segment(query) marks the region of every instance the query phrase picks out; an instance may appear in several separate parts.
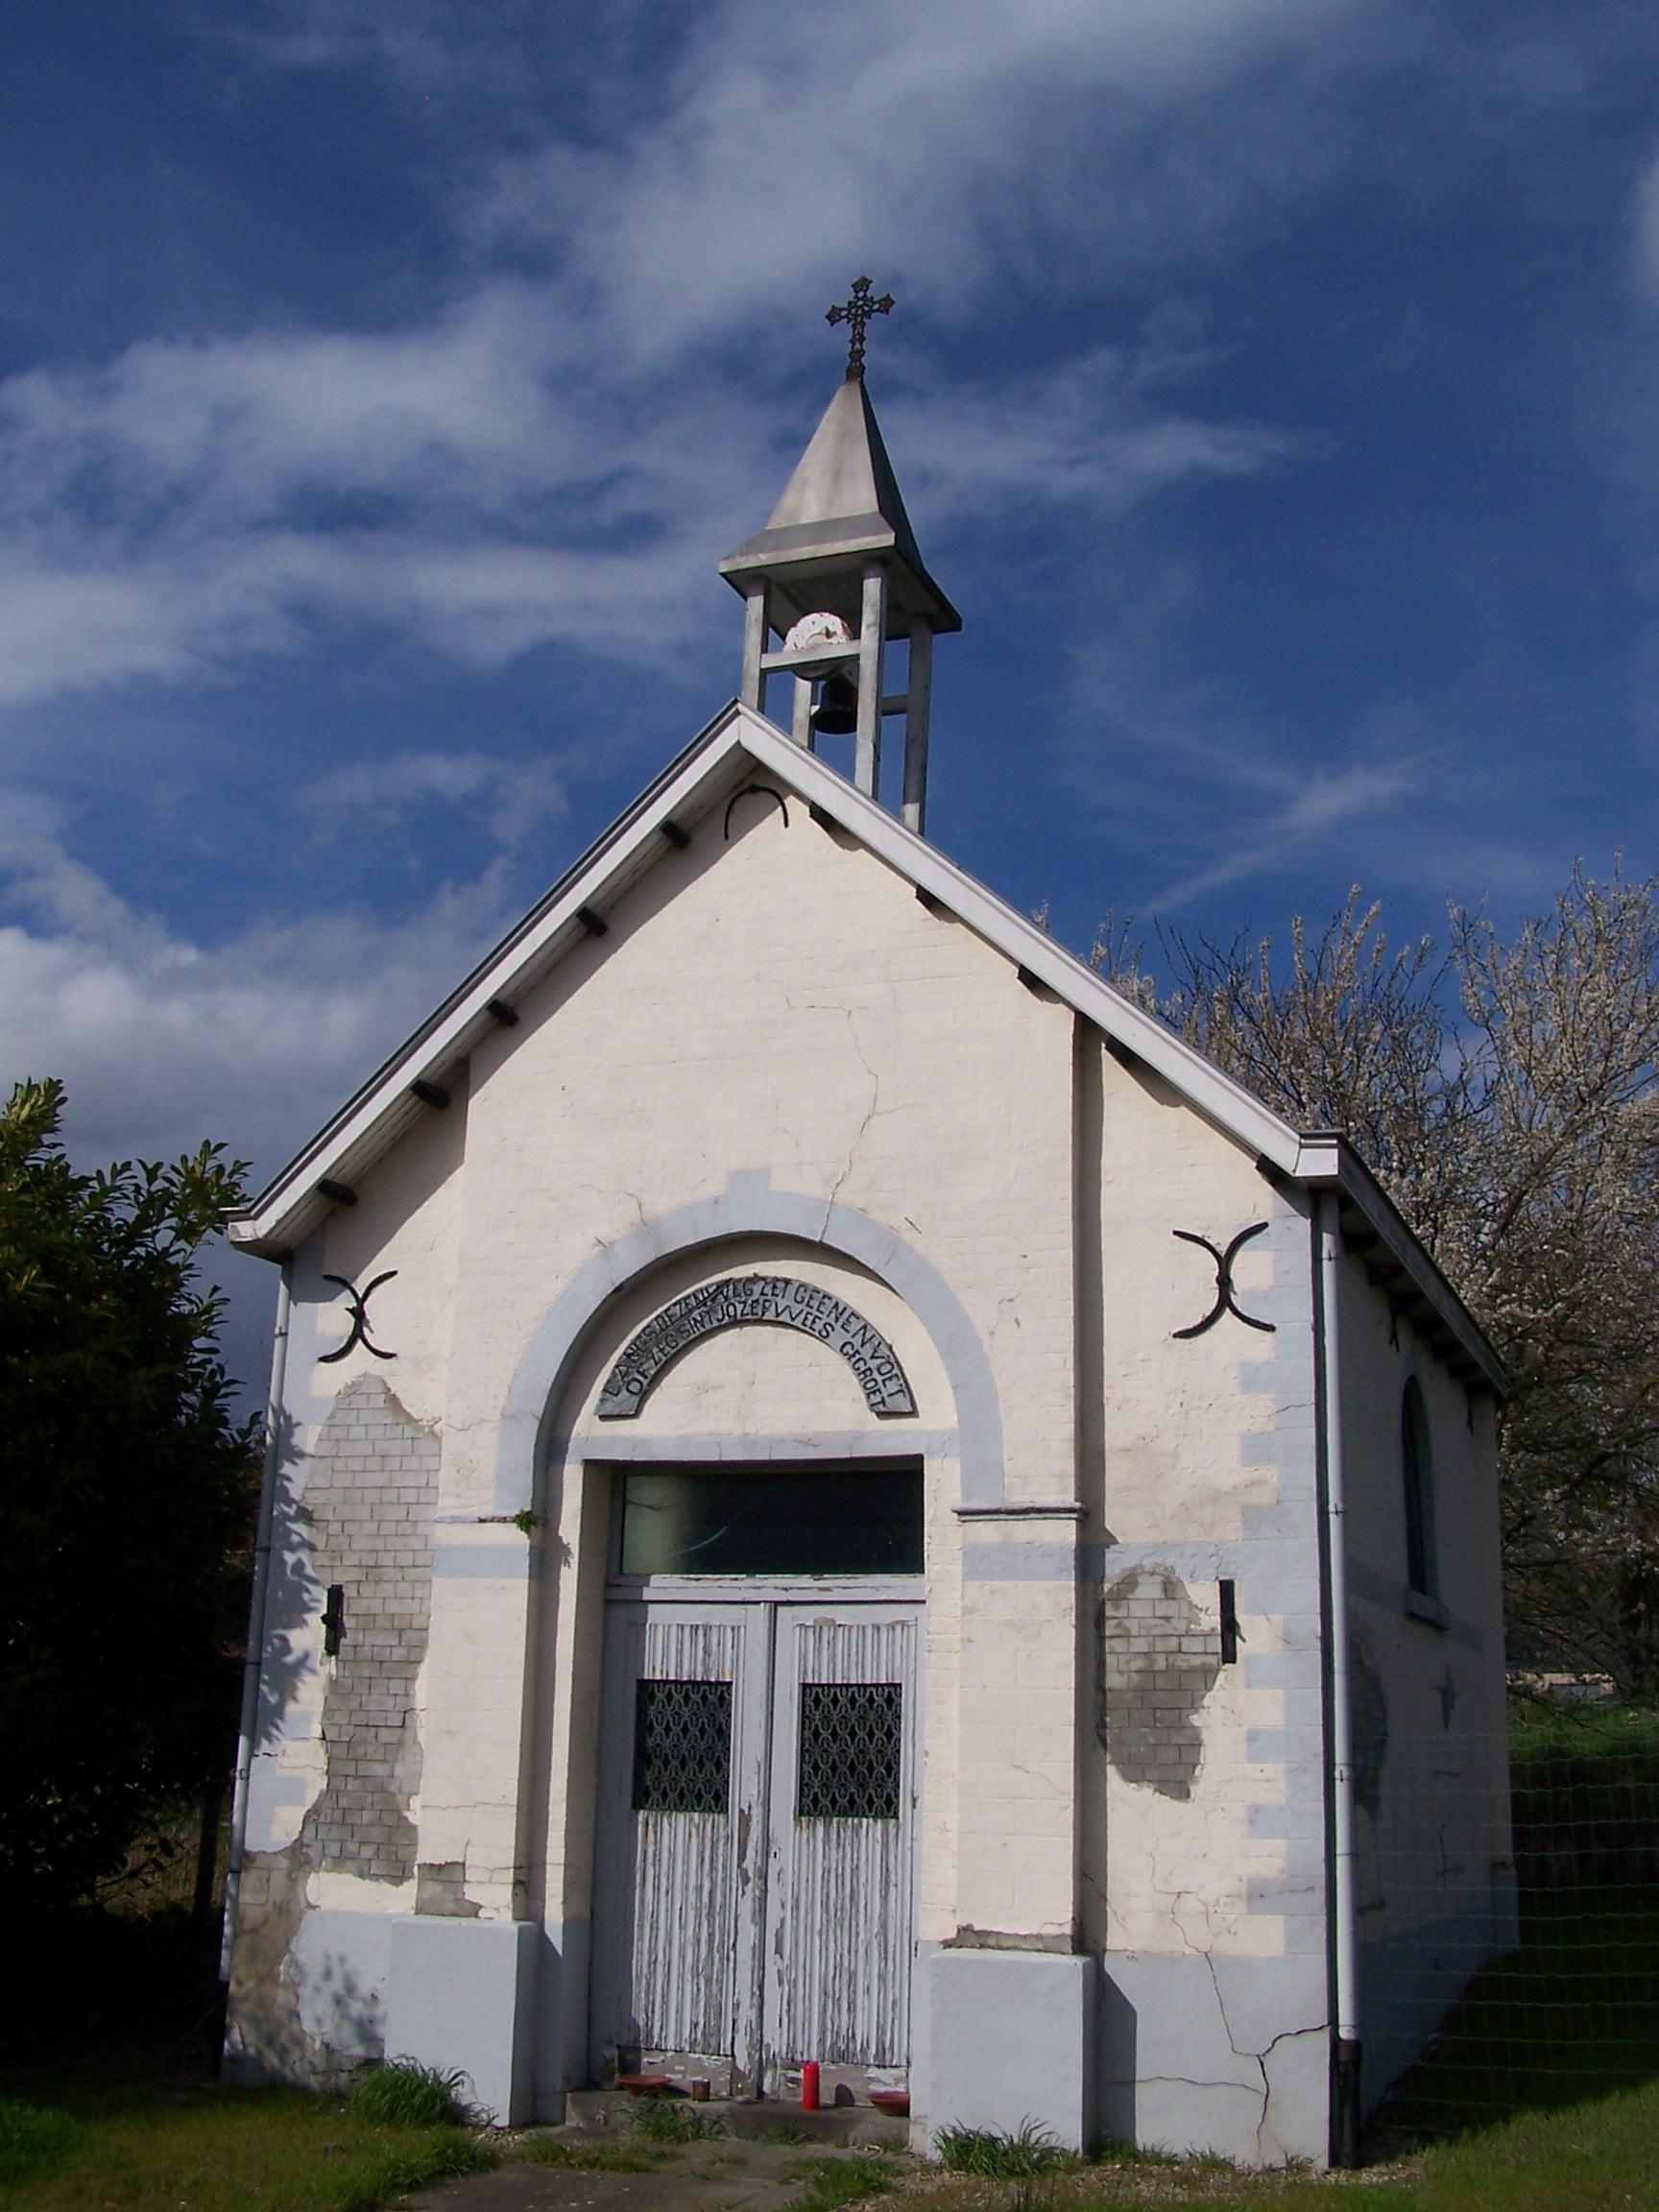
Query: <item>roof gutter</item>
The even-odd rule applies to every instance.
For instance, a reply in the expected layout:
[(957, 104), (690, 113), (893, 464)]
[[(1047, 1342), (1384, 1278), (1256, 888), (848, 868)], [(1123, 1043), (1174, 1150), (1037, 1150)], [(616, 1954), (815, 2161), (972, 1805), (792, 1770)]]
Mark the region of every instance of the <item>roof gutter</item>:
[[(1466, 1386), (1488, 1391), (1501, 1403), (1508, 1397), (1511, 1383), (1503, 1361), (1459, 1297), (1347, 1138), (1338, 1131), (1301, 1133), (1291, 1180), (1316, 1193), (1334, 1194), (1338, 1201), (1339, 1247), (1358, 1258), (1373, 1283), (1424, 1332)], [(1262, 1161), (1263, 1170), (1273, 1176), (1271, 1165)]]

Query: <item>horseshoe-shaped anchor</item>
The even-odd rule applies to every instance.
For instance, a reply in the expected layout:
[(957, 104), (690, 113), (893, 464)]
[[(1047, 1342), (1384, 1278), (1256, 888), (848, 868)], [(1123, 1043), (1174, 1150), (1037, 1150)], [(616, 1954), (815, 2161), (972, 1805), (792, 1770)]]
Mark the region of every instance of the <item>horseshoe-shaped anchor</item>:
[(360, 1291), (348, 1280), (332, 1274), (324, 1274), (323, 1281), (341, 1286), (349, 1302), (349, 1332), (344, 1343), (333, 1352), (320, 1356), (319, 1363), (332, 1363), (343, 1359), (360, 1343), (373, 1357), (382, 1359), (394, 1359), (397, 1355), (375, 1346), (370, 1337), (367, 1303), (376, 1289), (396, 1276), (398, 1270), (388, 1270), (374, 1278)]
[(1269, 1224), (1265, 1220), (1249, 1225), (1235, 1236), (1223, 1251), (1200, 1234), (1172, 1230), (1173, 1237), (1203, 1248), (1214, 1262), (1216, 1273), (1215, 1299), (1209, 1312), (1197, 1324), (1171, 1333), (1176, 1339), (1190, 1339), (1203, 1334), (1228, 1311), (1251, 1329), (1275, 1334), (1276, 1325), (1244, 1313), (1236, 1302), (1232, 1272), (1234, 1262), (1242, 1246), (1251, 1238), (1266, 1231)]

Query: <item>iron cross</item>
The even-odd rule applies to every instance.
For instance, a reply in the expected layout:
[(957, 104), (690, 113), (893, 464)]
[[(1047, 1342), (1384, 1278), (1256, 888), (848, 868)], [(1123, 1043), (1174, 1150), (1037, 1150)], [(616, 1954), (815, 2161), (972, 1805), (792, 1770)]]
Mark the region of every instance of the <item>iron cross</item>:
[(859, 378), (863, 375), (866, 328), (873, 316), (890, 314), (895, 303), (891, 293), (873, 300), (871, 296), (872, 283), (867, 275), (854, 279), (851, 299), (846, 302), (830, 306), (827, 312), (827, 320), (832, 327), (845, 321), (849, 325), (850, 344), (847, 374), (849, 378)]

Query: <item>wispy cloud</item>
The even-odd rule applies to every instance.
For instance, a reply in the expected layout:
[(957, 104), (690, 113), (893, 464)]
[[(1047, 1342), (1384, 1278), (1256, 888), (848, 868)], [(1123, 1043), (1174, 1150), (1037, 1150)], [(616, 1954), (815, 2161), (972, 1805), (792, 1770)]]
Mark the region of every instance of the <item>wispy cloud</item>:
[(30, 799), (2, 794), (0, 850), (0, 1083), (50, 1072), (67, 1081), (73, 1144), (88, 1160), (129, 1150), (160, 1157), (217, 1136), (269, 1172), (428, 1010), (506, 923), (510, 909), (502, 878), (492, 870), (474, 882), (442, 888), (409, 920), (387, 920), (342, 909), (252, 928), (215, 944), (196, 941), (131, 903), (67, 852), (54, 812)]
[[(1410, 766), (1401, 763), (1358, 763), (1339, 770), (1315, 770), (1303, 781), (1285, 773), (1272, 779), (1282, 787), (1279, 804), (1253, 814), (1208, 865), (1164, 884), (1147, 901), (1149, 910), (1160, 917), (1172, 916), (1210, 894), (1243, 880), (1267, 874), (1315, 847), (1337, 829), (1357, 821), (1370, 823), (1385, 815), (1417, 788), (1418, 778)], [(1259, 767), (1243, 780), (1252, 784), (1261, 781)]]
[(458, 808), (480, 815), (500, 846), (507, 849), (568, 810), (562, 771), (556, 759), (515, 761), (481, 753), (401, 752), (359, 761), (319, 778), (303, 795), (302, 804), (322, 827), (336, 835), (356, 834), (365, 827), (384, 828), (401, 822), (424, 806)]
[[(802, 427), (757, 393), (741, 396), (708, 369), (653, 397), (591, 355), (573, 358), (570, 328), (532, 286), (491, 284), (421, 328), (373, 336), (314, 332), (137, 345), (98, 372), (34, 372), (0, 385), (0, 699), (23, 703), (137, 680), (200, 681), (256, 657), (298, 653), (346, 624), (415, 637), (461, 660), (489, 664), (559, 641), (640, 666), (662, 665), (692, 637), (711, 558), (765, 512)], [(1096, 350), (1040, 373), (896, 402), (891, 414), (916, 493), (940, 516), (981, 514), (988, 493), (1033, 511), (1087, 500), (1119, 506), (1177, 480), (1255, 472), (1306, 443), (1267, 425), (1221, 423), (1158, 401), (1129, 355)]]
[(945, 22), (931, 0), (845, 0), (834, 11), (730, 0), (708, 12), (632, 133), (561, 138), (502, 158), (472, 217), (478, 235), (496, 243), (541, 243), (589, 312), (635, 360), (665, 359), (695, 340), (755, 330), (809, 276), (818, 284), (845, 280), (847, 254), (872, 255), (940, 321), (967, 321), (981, 311), (974, 293), (1014, 265), (1066, 291), (1244, 232), (1333, 167), (1342, 133), (1332, 129), (1340, 85), (1370, 69), (1375, 27), (1396, 12), (1330, 0), (1036, 0), (1014, 10), (996, 0), (961, 0)]
[(1639, 285), (1653, 302), (1659, 303), (1659, 156), (1655, 157), (1636, 183), (1633, 211), (1634, 272)]

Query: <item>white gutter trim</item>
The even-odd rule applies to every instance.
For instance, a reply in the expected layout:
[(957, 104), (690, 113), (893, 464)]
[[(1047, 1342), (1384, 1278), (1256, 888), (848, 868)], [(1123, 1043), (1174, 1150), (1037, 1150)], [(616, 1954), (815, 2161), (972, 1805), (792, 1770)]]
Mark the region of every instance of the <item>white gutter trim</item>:
[(394, 1053), (252, 1203), (227, 1217), (229, 1244), (267, 1259), (285, 1256), (327, 1208), (314, 1196), (319, 1179), (343, 1178), (358, 1155), (367, 1166), (422, 1109), (410, 1100), (407, 1086), (416, 1077), (439, 1078), (494, 1026), (488, 1002), (541, 968), (562, 932), (574, 942), (587, 934), (579, 920), (581, 907), (603, 898), (609, 880), (626, 874), (629, 862), (733, 755), (742, 749), (740, 709), (727, 709), (477, 966), (446, 1002)]
[(1254, 1155), (1266, 1172), (1314, 1189), (1335, 1185), (1378, 1235), (1400, 1270), (1501, 1398), (1508, 1388), (1503, 1366), (1459, 1300), (1346, 1140), (1332, 1132), (1301, 1133), (1139, 1006), (764, 716), (734, 702), (724, 709), (252, 1203), (227, 1220), (229, 1243), (263, 1258), (281, 1259), (320, 1222), (331, 1204), (317, 1189), (323, 1179), (354, 1184), (424, 1109), (408, 1093), (414, 1079), (441, 1082), (494, 1024), (487, 1009), (492, 997), (520, 993), (585, 934), (579, 915), (586, 905), (602, 909), (637, 878), (667, 817), (687, 828), (702, 817), (741, 757), (777, 776), (797, 799), (854, 837), (921, 893), (1097, 1028), (1118, 1050), (1171, 1085), (1193, 1110)]
[(220, 1982), (228, 1984), (245, 1844), (266, 1635), (266, 1617), (292, 1300), (292, 1263), (283, 1262), (279, 1279), (266, 1420), (266, 1433), (243, 1679), (239, 1735), (228, 1851), (219, 1974)]
[(1359, 1980), (1354, 1823), (1353, 1761), (1346, 1547), (1345, 1472), (1342, 1440), (1339, 1314), (1340, 1272), (1343, 1263), (1338, 1197), (1328, 1190), (1316, 1197), (1319, 1272), (1327, 1539), (1326, 1614), (1332, 1690), (1331, 1722), (1334, 2000), (1338, 2039), (1358, 2043), (1360, 2034)]
[(397, 1052), (253, 1202), (228, 1218), (228, 1237), (232, 1245), (273, 1259), (293, 1248), (327, 1207), (315, 1193), (319, 1179), (352, 1180), (421, 1110), (407, 1097), (407, 1084), (418, 1075), (436, 1080), (493, 1025), (486, 1010), (490, 998), (514, 991), (556, 955), (559, 936), (581, 937), (580, 908), (604, 903), (611, 883), (630, 877), (631, 865), (668, 817), (694, 818), (699, 797), (741, 754), (779, 776), (802, 801), (831, 818), (895, 870), (1172, 1085), (1204, 1116), (1285, 1174), (1293, 1172), (1299, 1140), (1289, 1125), (1022, 917), (764, 717), (736, 704), (728, 708), (472, 974), (445, 1004)]
[(1501, 1358), (1352, 1143), (1338, 1132), (1314, 1132), (1300, 1136), (1293, 1179), (1315, 1191), (1334, 1191), (1354, 1208), (1382, 1243), (1415, 1295), (1431, 1310), (1436, 1322), (1455, 1338), (1483, 1378), (1483, 1384), (1501, 1401), (1508, 1396), (1511, 1383)]

